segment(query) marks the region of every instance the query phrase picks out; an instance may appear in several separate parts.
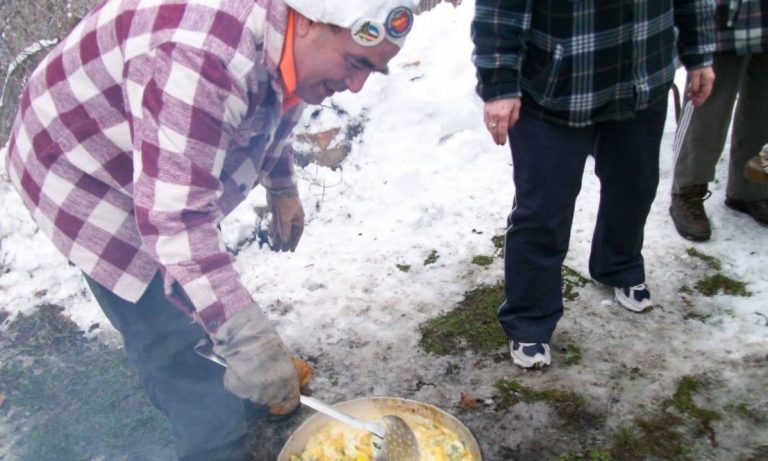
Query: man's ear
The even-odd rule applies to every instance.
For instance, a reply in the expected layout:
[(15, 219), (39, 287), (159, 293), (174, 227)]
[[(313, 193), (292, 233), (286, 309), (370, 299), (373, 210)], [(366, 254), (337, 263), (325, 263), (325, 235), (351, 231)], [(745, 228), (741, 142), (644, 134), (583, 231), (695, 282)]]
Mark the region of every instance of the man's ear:
[(300, 13), (294, 10), (295, 18), (295, 33), (300, 37), (305, 37), (309, 32), (313, 24), (311, 20)]

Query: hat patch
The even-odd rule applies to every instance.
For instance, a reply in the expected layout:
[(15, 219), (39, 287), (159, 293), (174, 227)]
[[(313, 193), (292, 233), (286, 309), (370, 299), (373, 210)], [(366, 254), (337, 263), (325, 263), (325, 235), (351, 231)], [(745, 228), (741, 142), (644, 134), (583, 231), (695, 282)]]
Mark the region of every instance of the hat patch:
[(363, 18), (356, 21), (351, 28), (351, 33), (355, 42), (363, 46), (374, 46), (380, 43), (385, 37), (383, 28), (380, 23), (372, 19), (367, 19)]
[(400, 6), (391, 10), (387, 17), (385, 24), (386, 31), (391, 37), (400, 38), (408, 34), (413, 24), (413, 14), (411, 10), (404, 6)]

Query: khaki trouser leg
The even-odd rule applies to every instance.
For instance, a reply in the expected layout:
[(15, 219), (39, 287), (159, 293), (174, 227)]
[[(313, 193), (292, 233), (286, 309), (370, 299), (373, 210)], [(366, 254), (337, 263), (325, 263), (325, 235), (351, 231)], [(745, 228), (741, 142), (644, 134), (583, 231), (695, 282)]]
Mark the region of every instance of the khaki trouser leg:
[(760, 200), (768, 198), (768, 186), (747, 180), (743, 174), (744, 167), (750, 158), (754, 157), (768, 141), (768, 52), (749, 56), (738, 99), (731, 136), (731, 145), (728, 184), (726, 193), (728, 197), (740, 200)]

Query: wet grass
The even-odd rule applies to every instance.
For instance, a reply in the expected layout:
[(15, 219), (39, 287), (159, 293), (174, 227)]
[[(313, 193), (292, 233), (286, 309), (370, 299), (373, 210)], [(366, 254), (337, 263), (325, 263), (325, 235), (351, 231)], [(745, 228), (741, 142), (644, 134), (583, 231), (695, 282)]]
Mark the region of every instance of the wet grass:
[(433, 264), (439, 259), (439, 255), (437, 251), (435, 250), (431, 250), (427, 257), (425, 259), (423, 263), (424, 266), (428, 265)]
[(482, 353), (489, 353), (505, 346), (507, 342), (506, 337), (496, 319), (496, 311), (504, 298), (504, 290), (502, 282), (495, 285), (484, 285), (466, 293), (464, 298), (454, 310), (426, 322), (420, 326), (421, 339), (419, 344), (426, 352), (438, 355), (455, 354), (467, 349)]
[(565, 265), (561, 266), (562, 288), (562, 295), (565, 301), (573, 301), (578, 298), (579, 294), (577, 289), (582, 288), (587, 285), (593, 283), (590, 279), (586, 277), (577, 271)]
[[(74, 323), (61, 315), (61, 307), (45, 304), (29, 315), (19, 314), (0, 338), (0, 353), (3, 357), (0, 373), (3, 377), (0, 390), (7, 398), (2, 410), (9, 412), (9, 420), (14, 426), (26, 428), (15, 441), (14, 451), (19, 460), (57, 460), (116, 459), (132, 452), (138, 459), (159, 455), (143, 450), (148, 447), (169, 447), (171, 434), (164, 417), (148, 404), (136, 375), (126, 362), (123, 352), (85, 338)], [(164, 457), (172, 453), (166, 449)]]
[(689, 296), (694, 294), (694, 290), (703, 295), (709, 297), (721, 294), (748, 297), (753, 295), (748, 291), (744, 282), (737, 280), (722, 273), (722, 264), (719, 259), (694, 248), (687, 248), (686, 253), (690, 256), (704, 262), (709, 271), (714, 271), (714, 274), (708, 275), (696, 281), (692, 290), (688, 285), (681, 286), (678, 291)]
[(500, 235), (497, 235), (491, 238), (493, 244), (495, 248), (500, 250), (504, 248), (505, 236), (504, 234)]
[[(426, 352), (440, 355), (457, 354), (468, 349), (478, 353), (490, 353), (506, 346), (507, 339), (496, 318), (496, 313), (505, 298), (503, 281), (493, 285), (484, 285), (465, 293), (463, 300), (452, 310), (428, 321), (420, 326), (420, 345)], [(572, 301), (578, 297), (578, 289), (593, 282), (568, 266), (563, 266), (563, 297)], [(567, 357), (566, 363), (573, 364), (580, 363), (581, 353), (574, 345), (568, 345), (565, 351)]]
[(695, 289), (705, 296), (714, 296), (720, 293), (730, 295), (748, 297), (753, 294), (746, 289), (746, 283), (731, 278), (718, 272), (717, 274), (704, 278), (696, 282)]
[(702, 261), (710, 268), (716, 271), (720, 271), (722, 269), (722, 265), (721, 261), (717, 258), (706, 254), (696, 249), (696, 248), (691, 247), (686, 250), (686, 252), (690, 257), (696, 258)]
[(581, 363), (582, 359), (582, 353), (581, 349), (577, 346), (569, 342), (562, 351), (565, 356), (564, 362), (568, 365), (576, 365)]
[(476, 255), (478, 256), (474, 256), (471, 263), (479, 266), (484, 267), (488, 266), (492, 264), (494, 260), (494, 258), (490, 256), (480, 255)]
[(602, 423), (602, 418), (588, 410), (585, 399), (576, 393), (568, 390), (558, 389), (535, 389), (524, 386), (517, 381), (502, 379), (493, 384), (498, 393), (495, 407), (496, 411), (504, 411), (520, 402), (541, 402), (546, 403), (550, 406), (561, 421), (567, 426), (583, 430), (588, 427), (594, 427)]
[[(565, 454), (559, 461), (610, 459), (616, 461), (667, 460), (693, 460), (694, 456), (690, 447), (695, 439), (706, 438), (710, 447), (717, 447), (716, 435), (712, 423), (722, 417), (718, 412), (703, 407), (696, 403), (695, 395), (700, 392), (704, 385), (693, 376), (684, 376), (678, 383), (674, 394), (669, 398), (662, 401), (657, 409), (645, 416), (635, 418), (630, 426), (621, 427), (613, 436), (607, 446), (595, 447), (582, 452)], [(521, 393), (513, 387), (512, 392)], [(760, 447), (754, 452), (759, 453)]]

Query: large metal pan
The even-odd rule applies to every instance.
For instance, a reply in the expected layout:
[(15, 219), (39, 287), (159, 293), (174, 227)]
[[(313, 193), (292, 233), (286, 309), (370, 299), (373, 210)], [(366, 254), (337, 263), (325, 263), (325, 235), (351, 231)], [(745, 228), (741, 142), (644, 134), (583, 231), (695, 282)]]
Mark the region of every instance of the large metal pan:
[[(482, 461), (482, 456), (478, 442), (468, 428), (456, 418), (448, 413), (432, 405), (422, 402), (394, 397), (368, 397), (338, 403), (332, 406), (352, 416), (363, 419), (373, 420), (389, 414), (414, 414), (433, 421), (455, 432), (473, 456), (476, 461)], [(334, 420), (320, 413), (316, 413), (309, 417), (293, 433), (287, 440), (278, 456), (277, 461), (290, 461), (290, 455), (300, 455), (310, 437), (322, 427)]]

